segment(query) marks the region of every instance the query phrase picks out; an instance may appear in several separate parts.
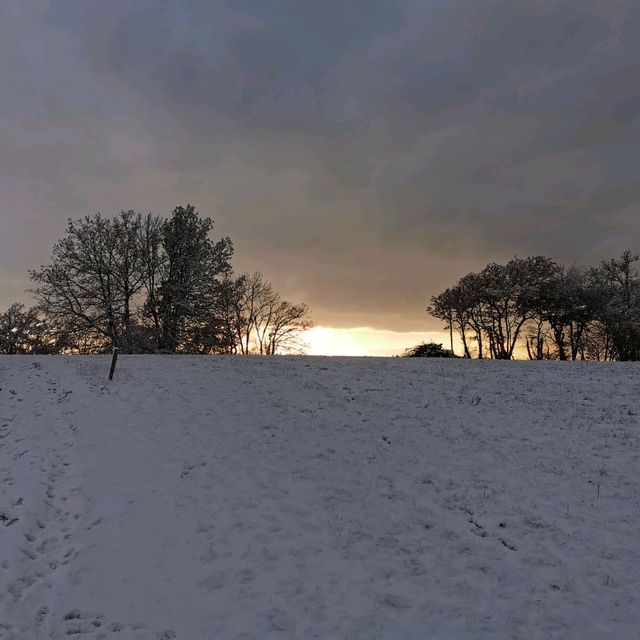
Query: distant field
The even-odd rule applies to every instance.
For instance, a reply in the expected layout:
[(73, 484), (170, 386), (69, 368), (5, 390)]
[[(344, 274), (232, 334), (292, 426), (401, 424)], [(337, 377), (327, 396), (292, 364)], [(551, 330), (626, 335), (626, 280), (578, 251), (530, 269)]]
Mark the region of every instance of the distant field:
[(178, 640), (299, 638), (449, 640), (494, 639), (634, 639), (640, 636), (640, 365), (622, 364), (295, 357), (280, 358), (121, 356), (113, 383), (106, 382), (109, 357), (4, 357), (0, 357), (0, 639), (86, 638)]

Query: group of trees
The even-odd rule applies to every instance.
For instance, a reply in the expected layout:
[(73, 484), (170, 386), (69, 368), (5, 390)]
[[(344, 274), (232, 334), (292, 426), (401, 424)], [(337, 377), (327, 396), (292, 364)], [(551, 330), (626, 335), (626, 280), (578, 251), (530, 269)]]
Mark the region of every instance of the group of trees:
[(428, 312), (444, 322), (449, 331), (452, 351), (454, 331), (460, 337), (464, 357), (511, 359), (517, 354), (524, 355), (533, 360), (551, 359), (568, 360), (640, 360), (640, 275), (637, 267), (638, 257), (627, 250), (620, 258), (604, 261), (596, 267), (563, 266), (546, 257), (515, 258), (504, 264), (489, 264), (481, 272), (468, 274), (460, 279), (456, 285), (431, 298)]
[(302, 345), (301, 333), (311, 326), (307, 305), (284, 301), (260, 273), (234, 276), (231, 265), (233, 246), (229, 238), (213, 241), (210, 236), (214, 222), (200, 216), (192, 206), (176, 207), (168, 219), (125, 210), (113, 218), (105, 218), (99, 214), (68, 222), (65, 236), (54, 245), (51, 263), (30, 272), (36, 304), (31, 310), (16, 304), (0, 316), (0, 353), (26, 353), (103, 352), (114, 347), (130, 353), (258, 353), (266, 355), (299, 350)]
[[(189, 205), (175, 208), (168, 219), (127, 210), (110, 219), (99, 214), (68, 222), (65, 236), (54, 245), (51, 263), (30, 272), (36, 305), (29, 309), (17, 303), (0, 315), (0, 353), (80, 353), (103, 352), (115, 347), (129, 353), (257, 353), (265, 355), (301, 351), (304, 331), (311, 326), (308, 306), (283, 300), (261, 273), (234, 275), (231, 264), (233, 246), (229, 238), (211, 240), (212, 222)], [(538, 360), (640, 360), (640, 276), (637, 256), (626, 250), (620, 258), (608, 260), (595, 267), (563, 266), (544, 256), (512, 259), (505, 264), (490, 263), (481, 272), (465, 275), (453, 286), (430, 299), (429, 313), (444, 322), (450, 334), (450, 351), (431, 345), (418, 345), (410, 355), (454, 354), (454, 333), (459, 336), (464, 357), (511, 359), (517, 356)]]
[(62, 333), (53, 332), (35, 308), (26, 309), (24, 305), (16, 303), (10, 306), (6, 312), (0, 314), (0, 354), (14, 355), (19, 354), (53, 354), (65, 352), (65, 339)]

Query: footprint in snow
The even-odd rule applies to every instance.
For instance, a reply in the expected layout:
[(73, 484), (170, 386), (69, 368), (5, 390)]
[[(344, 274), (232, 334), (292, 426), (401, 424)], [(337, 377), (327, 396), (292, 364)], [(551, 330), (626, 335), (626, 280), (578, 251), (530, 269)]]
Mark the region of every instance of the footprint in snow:
[(103, 614), (78, 610), (71, 610), (65, 615), (52, 640), (65, 640), (70, 637), (81, 639), (85, 637), (94, 640), (174, 640), (178, 637), (173, 630), (167, 630), (156, 632), (141, 624), (127, 624), (117, 621), (107, 621)]
[(20, 520), (17, 516), (13, 516), (5, 512), (0, 512), (0, 525), (7, 527), (11, 526)]

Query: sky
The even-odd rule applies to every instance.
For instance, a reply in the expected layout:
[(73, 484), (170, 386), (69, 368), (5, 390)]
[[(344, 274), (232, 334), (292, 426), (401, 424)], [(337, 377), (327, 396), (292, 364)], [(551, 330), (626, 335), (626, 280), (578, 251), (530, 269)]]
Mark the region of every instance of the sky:
[(234, 240), (236, 271), (263, 271), (287, 299), (309, 303), (315, 324), (348, 340), (368, 331), (364, 349), (371, 356), (392, 340), (411, 346), (418, 335), (440, 335), (441, 325), (424, 311), (430, 298), (469, 272), (517, 255), (547, 255), (562, 262), (590, 264), (640, 246), (640, 4), (635, 0), (322, 0), (111, 0), (107, 2), (2, 0), (0, 10), (0, 309), (25, 298), (28, 269), (47, 262), (54, 241), (63, 235), (66, 219), (99, 212), (108, 216), (126, 208), (168, 216), (175, 205), (190, 203), (215, 221), (215, 233)]

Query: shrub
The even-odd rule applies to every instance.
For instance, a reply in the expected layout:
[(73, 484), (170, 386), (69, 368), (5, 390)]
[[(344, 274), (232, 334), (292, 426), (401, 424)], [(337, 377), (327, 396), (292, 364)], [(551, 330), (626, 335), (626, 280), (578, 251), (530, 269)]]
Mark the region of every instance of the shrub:
[(442, 344), (432, 342), (428, 343), (423, 343), (406, 350), (404, 354), (405, 357), (421, 357), (444, 358), (454, 358), (458, 357), (451, 351), (443, 348)]

